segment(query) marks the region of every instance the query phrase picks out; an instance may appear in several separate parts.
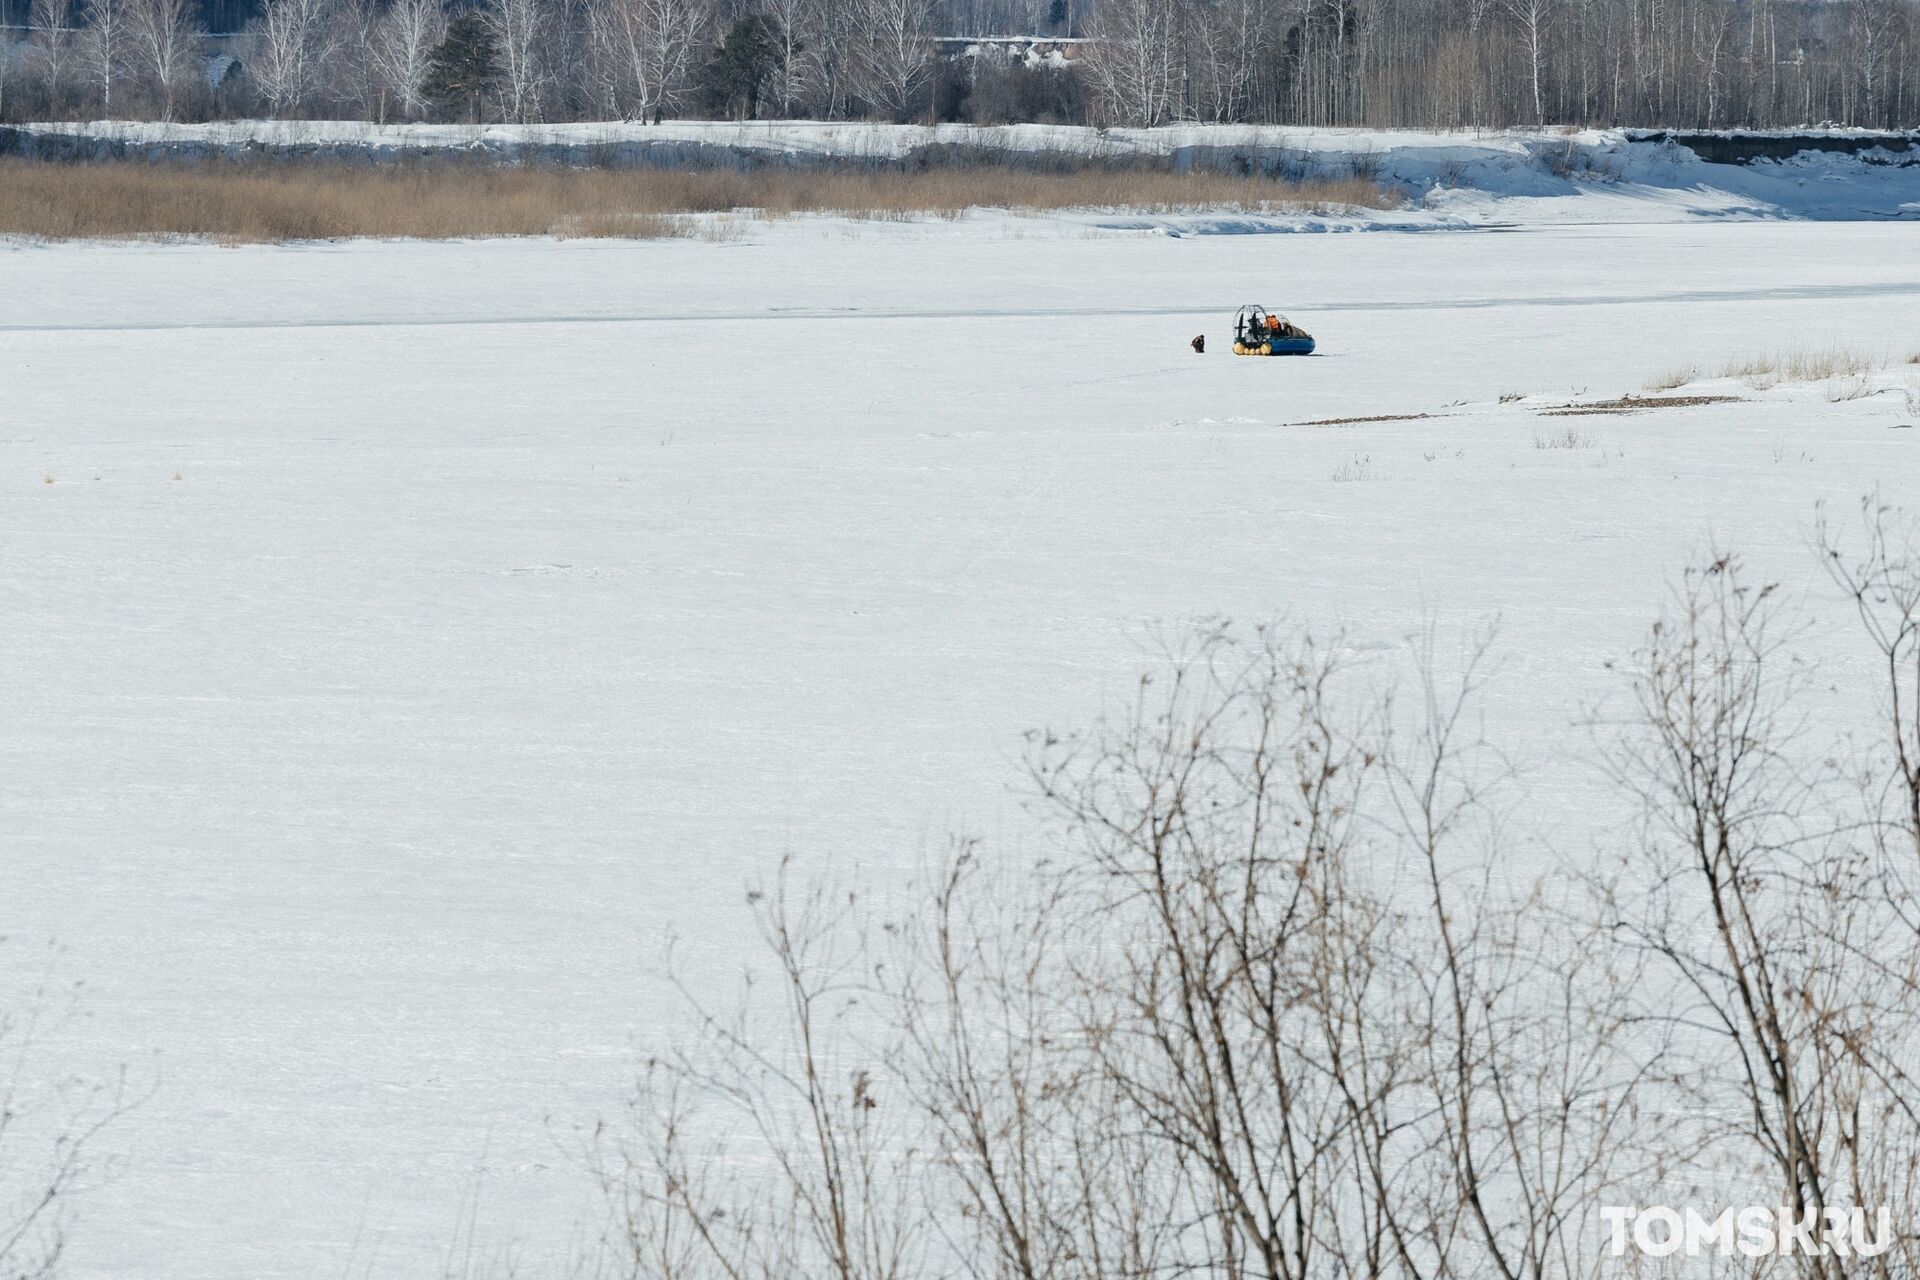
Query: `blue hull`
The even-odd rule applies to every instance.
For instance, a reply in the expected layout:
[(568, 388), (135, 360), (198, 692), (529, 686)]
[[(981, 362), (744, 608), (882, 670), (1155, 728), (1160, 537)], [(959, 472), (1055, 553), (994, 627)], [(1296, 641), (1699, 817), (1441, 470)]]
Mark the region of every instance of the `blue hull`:
[(1309, 355), (1316, 349), (1314, 339), (1310, 337), (1274, 339), (1252, 348), (1243, 348), (1236, 345), (1236, 354), (1257, 355)]

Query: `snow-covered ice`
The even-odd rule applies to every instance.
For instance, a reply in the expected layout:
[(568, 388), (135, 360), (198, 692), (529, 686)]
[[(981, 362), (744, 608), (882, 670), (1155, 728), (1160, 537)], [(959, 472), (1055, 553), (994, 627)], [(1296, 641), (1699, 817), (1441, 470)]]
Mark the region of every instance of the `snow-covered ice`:
[[(1017, 735), (1029, 725), (1082, 723), (1129, 686), (1157, 629), (1212, 615), (1344, 623), (1357, 657), (1386, 664), (1426, 617), (1452, 628), (1499, 615), (1506, 666), (1489, 694), (1489, 728), (1525, 766), (1531, 832), (1576, 857), (1602, 814), (1574, 723), (1659, 604), (1665, 576), (1715, 539), (1827, 610), (1804, 539), (1817, 498), (1846, 508), (1867, 490), (1920, 504), (1920, 432), (1899, 388), (1920, 366), (1893, 366), (1843, 401), (1837, 389), (1716, 387), (1747, 402), (1599, 417), (1542, 418), (1542, 406), (1639, 390), (1665, 369), (1802, 346), (1904, 359), (1920, 350), (1920, 255), (1906, 226), (1791, 222), (1563, 225), (1435, 235), (1175, 237), (980, 217), (955, 225), (768, 224), (741, 241), (0, 247), (0, 592), (0, 819), (12, 868), (0, 933), (60, 939), (93, 1016), (65, 1045), (76, 1066), (159, 1050), (157, 1095), (110, 1135), (125, 1168), (82, 1200), (71, 1256), (77, 1275), (120, 1278), (434, 1275), (471, 1198), (481, 1239), (556, 1249), (593, 1201), (555, 1136), (615, 1104), (634, 1042), (663, 1034), (677, 1008), (656, 977), (664, 937), (678, 930), (703, 976), (723, 980), (743, 945), (742, 885), (783, 854), (897, 878), (956, 827), (1021, 847)], [(1234, 307), (1273, 305), (1314, 331), (1320, 356), (1240, 361), (1223, 353)], [(1829, 612), (1814, 634), (1839, 672), (1854, 660)], [(1424, 412), (1422, 420), (1306, 427), (1306, 420)], [(1572, 426), (1588, 447), (1537, 447)]]

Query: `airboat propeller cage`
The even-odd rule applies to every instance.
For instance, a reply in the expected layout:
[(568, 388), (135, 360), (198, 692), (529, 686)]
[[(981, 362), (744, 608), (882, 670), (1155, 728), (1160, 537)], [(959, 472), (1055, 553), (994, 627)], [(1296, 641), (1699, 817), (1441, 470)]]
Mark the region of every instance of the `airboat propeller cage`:
[(1309, 355), (1314, 349), (1314, 338), (1304, 330), (1258, 304), (1249, 304), (1241, 308), (1236, 316), (1234, 334), (1234, 353), (1238, 355)]

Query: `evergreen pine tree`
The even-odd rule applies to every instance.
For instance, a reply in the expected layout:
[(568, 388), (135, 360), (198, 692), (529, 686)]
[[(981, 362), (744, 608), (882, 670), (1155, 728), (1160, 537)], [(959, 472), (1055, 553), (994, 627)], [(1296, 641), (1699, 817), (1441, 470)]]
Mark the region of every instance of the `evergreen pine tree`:
[(766, 81), (779, 69), (782, 52), (782, 30), (777, 20), (766, 13), (751, 13), (734, 22), (715, 52), (707, 71), (707, 87), (711, 105), (731, 115), (736, 109), (743, 109), (745, 120), (758, 118), (760, 92)]
[(494, 37), (484, 19), (475, 13), (455, 18), (448, 26), (445, 37), (430, 54), (427, 75), (422, 88), (423, 97), (449, 111), (464, 106), (470, 123), (476, 118), (479, 97), (494, 83), (499, 71)]

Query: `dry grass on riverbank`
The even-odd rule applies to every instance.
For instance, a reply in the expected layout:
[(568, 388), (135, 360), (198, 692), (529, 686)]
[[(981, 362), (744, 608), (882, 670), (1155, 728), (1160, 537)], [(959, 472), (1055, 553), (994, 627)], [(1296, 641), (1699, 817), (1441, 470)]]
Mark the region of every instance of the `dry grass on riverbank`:
[(1029, 212), (1083, 208), (1157, 212), (1202, 208), (1257, 212), (1391, 207), (1396, 198), (1364, 178), (1298, 184), (1226, 175), (1119, 172), (1046, 173), (974, 168), (901, 173), (523, 169), (454, 165), (382, 169), (324, 165), (252, 166), (232, 165), (66, 164), (17, 160), (0, 160), (0, 234), (51, 239), (193, 237), (239, 243), (362, 237), (439, 238), (544, 235), (635, 238), (714, 235), (714, 222), (699, 215), (745, 210), (760, 218), (822, 213), (862, 218), (952, 217), (975, 207)]

